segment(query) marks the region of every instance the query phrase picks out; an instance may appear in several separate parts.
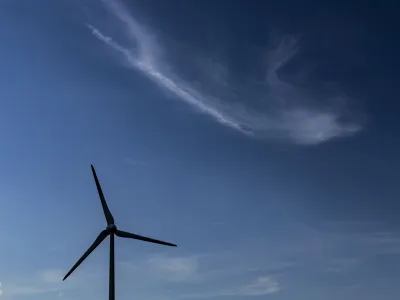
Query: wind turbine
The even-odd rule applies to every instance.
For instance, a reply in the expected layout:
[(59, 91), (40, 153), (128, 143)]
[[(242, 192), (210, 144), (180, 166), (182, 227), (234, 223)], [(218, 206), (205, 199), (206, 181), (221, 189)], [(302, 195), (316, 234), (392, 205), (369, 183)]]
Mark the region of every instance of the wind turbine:
[(89, 248), (75, 264), (65, 276), (63, 279), (63, 281), (69, 277), (72, 273), (90, 254), (95, 249), (96, 249), (107, 236), (110, 236), (110, 247), (109, 270), (109, 300), (115, 300), (115, 270), (114, 247), (114, 236), (125, 238), (129, 238), (153, 243), (176, 247), (177, 245), (170, 243), (154, 239), (123, 231), (119, 230), (116, 226), (112, 215), (108, 207), (93, 165), (91, 165), (93, 175), (101, 202), (107, 224), (106, 229), (102, 231), (93, 243)]

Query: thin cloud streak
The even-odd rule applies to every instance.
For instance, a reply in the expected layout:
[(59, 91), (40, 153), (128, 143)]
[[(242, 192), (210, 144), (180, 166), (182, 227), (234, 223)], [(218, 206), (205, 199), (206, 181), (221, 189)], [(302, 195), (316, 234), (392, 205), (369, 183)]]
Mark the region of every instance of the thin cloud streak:
[[(297, 53), (296, 40), (292, 38), (284, 38), (278, 47), (267, 53), (267, 65), (265, 84), (272, 92), (265, 100), (280, 108), (274, 112), (264, 112), (253, 110), (241, 104), (232, 102), (224, 97), (215, 97), (201, 91), (175, 74), (164, 70), (167, 63), (161, 56), (162, 50), (151, 33), (137, 22), (123, 5), (113, 0), (102, 0), (108, 9), (116, 19), (124, 24), (129, 38), (136, 42), (136, 49), (132, 50), (117, 43), (112, 37), (107, 35), (91, 24), (87, 25), (94, 36), (121, 54), (127, 61), (129, 66), (139, 71), (163, 89), (173, 94), (179, 99), (201, 112), (208, 115), (221, 124), (236, 130), (246, 135), (263, 138), (268, 137), (286, 138), (297, 144), (314, 145), (339, 137), (351, 136), (362, 130), (362, 126), (353, 122), (346, 123), (342, 122), (342, 115), (340, 111), (317, 108), (308, 104), (310, 95), (280, 80), (277, 71)], [(323, 100), (332, 100), (330, 99), (315, 99), (314, 103), (319, 103)]]
[(233, 296), (257, 296), (269, 294), (273, 294), (279, 292), (282, 288), (280, 284), (274, 279), (269, 276), (261, 277), (256, 279), (253, 283), (237, 287), (237, 288), (220, 293), (220, 295)]
[(197, 257), (167, 257), (160, 256), (156, 257), (151, 257), (147, 262), (150, 266), (165, 277), (166, 279), (174, 281), (190, 281), (198, 275), (199, 263)]
[(124, 161), (127, 164), (133, 166), (143, 166), (148, 165), (148, 162), (139, 160), (136, 160), (132, 158), (127, 157), (129, 158), (125, 158)]
[(197, 299), (211, 298), (225, 296), (235, 297), (236, 296), (245, 296), (249, 297), (260, 296), (277, 293), (282, 290), (282, 286), (276, 280), (269, 276), (262, 277), (258, 277), (256, 280), (249, 284), (240, 285), (230, 289), (224, 289), (194, 294), (184, 295), (183, 298), (192, 298)]
[(175, 82), (160, 72), (151, 64), (150, 65), (151, 58), (147, 55), (138, 59), (134, 57), (132, 52), (116, 43), (112, 38), (104, 35), (92, 25), (88, 25), (94, 35), (98, 38), (124, 55), (133, 68), (135, 67), (161, 87), (164, 88), (173, 93), (181, 99), (185, 101), (189, 104), (203, 112), (208, 114), (224, 125), (231, 127), (245, 134), (251, 134), (251, 132), (245, 130), (238, 124), (212, 107), (206, 105), (204, 100), (202, 101), (203, 96), (193, 90), (189, 91), (188, 87), (180, 86)]

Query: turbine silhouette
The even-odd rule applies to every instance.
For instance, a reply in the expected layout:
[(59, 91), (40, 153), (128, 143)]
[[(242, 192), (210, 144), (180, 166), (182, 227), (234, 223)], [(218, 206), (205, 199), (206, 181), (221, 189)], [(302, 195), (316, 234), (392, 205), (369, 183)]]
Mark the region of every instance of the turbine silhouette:
[(107, 236), (110, 236), (110, 249), (109, 272), (109, 300), (115, 300), (115, 271), (114, 248), (114, 235), (124, 238), (129, 238), (159, 244), (176, 247), (177, 245), (170, 243), (154, 239), (123, 231), (119, 230), (116, 226), (112, 215), (108, 207), (93, 165), (91, 165), (93, 175), (101, 202), (104, 213), (107, 223), (106, 229), (102, 231), (93, 243), (89, 248), (75, 264), (65, 276), (63, 279), (63, 281), (69, 277), (73, 272), (101, 243)]

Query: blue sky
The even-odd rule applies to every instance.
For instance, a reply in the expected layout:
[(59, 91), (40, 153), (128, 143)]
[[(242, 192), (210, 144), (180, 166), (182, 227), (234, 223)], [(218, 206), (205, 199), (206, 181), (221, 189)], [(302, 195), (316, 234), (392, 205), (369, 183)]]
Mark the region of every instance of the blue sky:
[(116, 239), (116, 297), (162, 300), (183, 299), (308, 299), (397, 299), (400, 292), (400, 226), (398, 218), (400, 192), (397, 181), (400, 147), (396, 134), (399, 130), (399, 40), (396, 36), (395, 8), (386, 5), (355, 7), (340, 2), (250, 1), (155, 1), (76, 0), (70, 1), (19, 1), (3, 0), (0, 4), (0, 138), (1, 242), (0, 253), (0, 299), (107, 299), (108, 243), (104, 243), (64, 283), (60, 280), (106, 225), (89, 165), (94, 164), (108, 202), (119, 228), (179, 244), (177, 249), (135, 241)]

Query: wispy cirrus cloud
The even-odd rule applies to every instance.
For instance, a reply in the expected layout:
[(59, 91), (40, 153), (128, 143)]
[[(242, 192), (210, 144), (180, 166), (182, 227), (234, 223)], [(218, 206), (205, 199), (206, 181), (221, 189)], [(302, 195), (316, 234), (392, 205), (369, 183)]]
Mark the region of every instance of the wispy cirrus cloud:
[[(261, 109), (252, 109), (246, 102), (247, 98), (255, 93), (244, 93), (239, 97), (229, 91), (233, 88), (227, 80), (227, 69), (217, 62), (218, 69), (212, 68), (206, 77), (218, 80), (217, 84), (222, 93), (214, 93), (201, 84), (192, 84), (172, 71), (174, 68), (168, 64), (161, 54), (166, 49), (161, 49), (154, 34), (140, 24), (136, 20), (122, 4), (115, 0), (103, 0), (109, 11), (114, 17), (115, 21), (123, 25), (128, 40), (133, 41), (131, 45), (124, 46), (92, 25), (88, 25), (93, 34), (100, 40), (115, 50), (128, 62), (129, 66), (140, 72), (166, 91), (203, 113), (208, 115), (219, 123), (236, 130), (244, 134), (261, 138), (284, 138), (298, 144), (315, 145), (339, 137), (351, 136), (363, 129), (362, 125), (345, 117), (348, 112), (343, 108), (335, 107), (332, 103), (339, 102), (344, 103), (348, 100), (341, 96), (315, 95), (312, 90), (302, 89), (281, 80), (277, 71), (296, 55), (298, 49), (297, 40), (292, 37), (283, 37), (276, 47), (267, 51), (265, 55), (266, 68), (264, 82), (266, 93), (258, 93), (255, 97), (260, 99), (269, 108)], [(220, 81), (221, 76), (225, 79)]]

